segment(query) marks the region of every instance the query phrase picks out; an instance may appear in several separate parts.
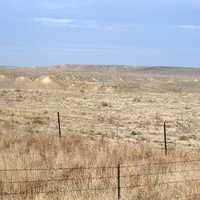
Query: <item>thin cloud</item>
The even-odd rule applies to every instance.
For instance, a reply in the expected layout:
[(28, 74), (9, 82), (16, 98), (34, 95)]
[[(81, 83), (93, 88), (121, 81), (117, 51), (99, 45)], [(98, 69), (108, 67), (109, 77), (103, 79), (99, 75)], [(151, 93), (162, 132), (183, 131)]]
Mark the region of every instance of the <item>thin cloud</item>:
[(75, 29), (94, 29), (102, 31), (110, 32), (119, 31), (128, 31), (136, 27), (136, 25), (134, 24), (116, 24), (100, 23), (96, 21), (92, 20), (83, 20), (64, 18), (54, 18), (42, 17), (40, 18), (34, 18), (34, 21), (38, 22), (44, 25), (49, 25), (60, 26), (64, 27), (65, 26)]
[(65, 25), (73, 22), (74, 21), (73, 19), (59, 18), (50, 18), (43, 17), (39, 18), (35, 18), (34, 20), (41, 23), (45, 24), (60, 25)]

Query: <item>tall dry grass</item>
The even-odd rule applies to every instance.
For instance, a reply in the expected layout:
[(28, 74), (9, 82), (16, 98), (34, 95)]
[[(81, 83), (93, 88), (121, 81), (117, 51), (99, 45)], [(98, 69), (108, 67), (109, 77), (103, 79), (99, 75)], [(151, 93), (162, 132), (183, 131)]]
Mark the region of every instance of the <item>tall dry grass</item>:
[[(200, 178), (199, 168), (200, 162), (191, 162), (172, 164), (161, 164), (164, 162), (198, 160), (200, 153), (196, 151), (189, 151), (183, 150), (178, 152), (174, 151), (170, 151), (168, 156), (165, 156), (163, 150), (155, 148), (149, 145), (135, 144), (116, 139), (112, 139), (96, 136), (85, 136), (68, 134), (60, 139), (57, 137), (44, 134), (16, 134), (13, 132), (1, 132), (0, 133), (0, 169), (51, 169), (51, 170), (13, 171), (0, 171), (0, 193), (4, 194), (15, 193), (17, 194), (0, 196), (0, 199), (33, 199), (37, 200), (52, 199), (76, 199), (80, 200), (85, 199), (92, 200), (97, 199), (117, 199), (116, 191), (115, 189), (117, 180), (116, 176), (117, 172), (117, 168), (94, 168), (99, 166), (110, 167), (115, 167), (120, 160), (122, 165), (121, 172), (121, 187), (136, 186), (131, 188), (122, 188), (122, 199), (130, 200), (135, 199), (200, 199), (195, 195), (200, 193), (200, 184), (196, 181), (186, 181)], [(93, 168), (91, 169), (65, 169), (67, 168)], [(61, 170), (52, 170), (53, 168), (66, 168)], [(162, 184), (162, 183), (170, 182), (170, 184)], [(122, 166), (131, 165), (127, 168)], [(105, 189), (103, 190), (94, 190), (96, 189)], [(182, 181), (177, 183), (174, 181)]]

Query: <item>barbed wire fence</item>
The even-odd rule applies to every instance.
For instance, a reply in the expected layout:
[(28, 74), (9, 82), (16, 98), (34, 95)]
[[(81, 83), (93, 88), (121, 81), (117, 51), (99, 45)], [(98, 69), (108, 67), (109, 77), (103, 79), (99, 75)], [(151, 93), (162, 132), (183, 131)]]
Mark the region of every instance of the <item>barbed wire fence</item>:
[[(190, 166), (199, 166), (200, 160), (189, 160), (185, 161), (181, 160), (182, 161), (164, 162), (158, 162), (142, 163), (141, 161), (134, 164), (125, 165), (127, 164), (118, 163), (116, 166), (80, 167), (74, 168), (43, 168), (21, 169), (0, 169), (0, 178), (2, 179), (6, 173), (7, 181), (0, 181), (0, 197), (2, 198), (11, 196), (13, 197), (18, 196), (28, 198), (41, 194), (50, 195), (61, 195), (67, 196), (71, 193), (78, 193), (82, 194), (82, 192), (91, 193), (104, 193), (110, 191), (116, 200), (126, 199), (126, 191), (132, 192), (131, 195), (131, 199), (141, 199), (141, 191), (145, 192), (145, 188), (153, 187), (154, 189), (159, 188), (161, 193), (164, 192), (168, 192), (162, 189), (163, 186), (167, 186), (166, 189), (179, 185), (179, 186), (187, 184), (198, 184), (200, 187), (200, 176), (197, 176), (197, 172), (200, 172), (200, 167), (188, 168)], [(171, 199), (199, 199), (200, 193), (196, 192), (191, 195), (187, 195), (181, 198), (181, 195), (171, 197)], [(92, 171), (101, 171), (101, 176), (87, 176)], [(13, 180), (13, 173), (18, 173), (19, 178), (25, 180)], [(35, 179), (30, 179), (28, 175), (32, 173), (38, 173)], [(178, 165), (188, 169), (173, 170), (175, 165)], [(173, 176), (183, 174), (186, 178), (179, 178), (175, 180)], [(46, 173), (47, 177), (45, 180), (38, 177), (42, 174), (40, 173)], [(159, 172), (153, 172), (158, 166), (162, 166), (161, 171)], [(139, 173), (136, 169), (138, 169), (138, 167), (144, 171)], [(154, 199), (151, 197), (147, 195), (145, 199)], [(74, 173), (70, 177), (70, 172)], [(63, 174), (68, 175), (63, 178)], [(192, 175), (189, 173), (191, 172), (195, 173)], [(60, 178), (57, 178), (59, 174)]]

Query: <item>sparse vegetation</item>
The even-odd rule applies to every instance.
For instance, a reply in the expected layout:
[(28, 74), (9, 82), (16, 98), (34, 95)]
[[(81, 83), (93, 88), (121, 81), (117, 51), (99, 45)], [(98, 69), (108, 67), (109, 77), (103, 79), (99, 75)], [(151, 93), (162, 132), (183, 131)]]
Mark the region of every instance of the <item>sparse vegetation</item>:
[(185, 141), (188, 141), (190, 139), (186, 136), (181, 136), (180, 135), (179, 140)]
[(111, 107), (111, 104), (107, 102), (101, 102), (101, 105), (104, 107)]
[[(151, 177), (142, 176), (138, 179), (129, 178), (122, 184), (131, 185), (145, 185), (145, 187), (133, 189), (128, 192), (123, 191), (123, 198), (131, 200), (134, 195), (138, 199), (168, 199), (172, 196), (181, 195), (182, 199), (187, 199), (187, 195), (192, 195), (200, 185), (196, 184), (189, 184), (185, 182), (174, 187), (170, 184), (166, 187), (158, 184), (157, 189), (154, 185), (156, 180), (163, 181), (175, 181), (175, 176), (171, 177), (170, 171), (180, 171), (187, 168), (191, 169), (195, 168), (195, 164), (191, 163), (186, 165), (177, 165), (176, 168), (170, 165), (166, 165), (150, 166), (154, 162), (168, 162), (178, 160), (182, 160), (186, 161), (199, 158), (200, 154), (194, 151), (186, 152), (172, 152), (166, 157), (161, 149), (154, 149), (153, 146), (148, 146), (140, 144), (136, 144), (105, 138), (97, 137), (87, 137), (79, 135), (72, 135), (69, 133), (60, 140), (56, 137), (45, 134), (39, 134), (15, 135), (8, 133), (1, 133), (0, 147), (1, 151), (0, 156), (0, 169), (31, 169), (54, 168), (90, 167), (109, 166), (116, 166), (119, 160), (125, 165), (131, 165), (144, 163), (149, 164), (147, 169), (140, 167), (129, 169), (129, 171), (122, 171), (123, 174), (131, 175), (154, 173)], [(33, 191), (27, 199), (35, 199), (39, 200), (50, 199), (73, 199), (75, 194), (76, 199), (102, 199), (102, 196), (107, 199), (115, 199), (116, 193), (112, 191), (104, 192), (105, 191), (89, 192), (83, 192), (79, 191), (70, 193), (54, 193), (40, 194), (40, 191), (54, 191), (58, 190), (64, 186), (64, 190), (83, 188), (88, 184), (97, 188), (106, 188), (113, 187), (113, 180), (108, 179), (107, 181), (95, 180), (89, 183), (84, 177), (108, 176), (116, 176), (116, 170), (100, 170), (87, 170), (87, 172), (80, 170), (71, 171), (61, 170), (60, 172), (42, 171), (27, 172), (25, 176), (23, 172), (1, 172), (0, 182), (19, 181), (26, 181), (22, 184), (18, 184), (15, 188), (11, 188), (12, 185), (1, 185), (1, 192), (13, 190), (18, 192), (21, 191)], [(47, 180), (51, 178), (57, 179), (66, 178), (66, 180), (73, 178), (80, 180), (75, 184), (69, 183), (65, 187), (65, 182), (60, 183), (58, 182), (28, 182), (28, 180)], [(185, 180), (185, 173), (177, 173), (178, 180)], [(198, 177), (195, 171), (189, 174), (187, 178)], [(14, 196), (15, 199), (23, 198), (23, 193), (19, 196)], [(167, 174), (163, 175), (156, 175), (161, 172)], [(160, 193), (161, 188), (166, 192)], [(179, 192), (176, 191), (179, 187)]]
[[(128, 178), (123, 184), (131, 185), (146, 184), (144, 188), (136, 188), (127, 192), (123, 190), (123, 197), (128, 200), (137, 199), (153, 199), (157, 200), (164, 199), (172, 199), (176, 196), (185, 199), (199, 191), (200, 187), (199, 183), (190, 184), (186, 182), (164, 186), (158, 185), (159, 181), (168, 181), (185, 180), (185, 178), (200, 178), (198, 170), (192, 171), (198, 163), (172, 166), (159, 164), (156, 168), (152, 166), (152, 162), (183, 160), (187, 161), (192, 159), (197, 160), (200, 156), (197, 148), (199, 144), (200, 117), (199, 102), (200, 97), (199, 92), (200, 82), (194, 82), (193, 75), (171, 77), (160, 72), (162, 77), (158, 72), (157, 76), (149, 70), (147, 76), (145, 69), (125, 71), (106, 71), (82, 72), (78, 71), (70, 72), (56, 68), (47, 70), (22, 69), (22, 73), (16, 69), (1, 71), (3, 77), (0, 81), (0, 134), (0, 169), (6, 169), (21, 168), (25, 169), (34, 168), (53, 168), (109, 166), (116, 166), (120, 160), (124, 166), (143, 162), (149, 166), (145, 168), (132, 168), (129, 172), (122, 169), (122, 173), (135, 174), (137, 178)], [(72, 187), (79, 188), (91, 185), (108, 188), (114, 184), (111, 180), (85, 182), (83, 176), (92, 177), (106, 175), (114, 175), (115, 172), (92, 171), (87, 173), (71, 171), (61, 171), (57, 173), (36, 172), (23, 175), (23, 173), (8, 173), (0, 174), (0, 182), (19, 180), (25, 182), (21, 185), (12, 186), (0, 184), (0, 192), (14, 190), (30, 191), (38, 189), (39, 191), (48, 190), (57, 190), (61, 187), (68, 190)], [(96, 200), (104, 198), (110, 200), (116, 197), (114, 192), (80, 192), (62, 194), (64, 193), (44, 194), (34, 193), (29, 196), (7, 197), (3, 199), (33, 199), (38, 200), (53, 199), (81, 199)], [(33, 180), (50, 178), (80, 178), (71, 185), (56, 182), (51, 184), (34, 182), (30, 183), (27, 179)], [(165, 156), (163, 150), (163, 120), (167, 121), (167, 133), (169, 144), (169, 156)], [(57, 117), (58, 110), (60, 112), (63, 137), (59, 140), (58, 136)], [(170, 174), (173, 170), (180, 171), (186, 169), (191, 170), (190, 174), (182, 173)], [(138, 178), (139, 173), (149, 173), (154, 175)], [(180, 84), (180, 80), (187, 80), (187, 88)], [(162, 172), (167, 173), (166, 175), (158, 175)]]

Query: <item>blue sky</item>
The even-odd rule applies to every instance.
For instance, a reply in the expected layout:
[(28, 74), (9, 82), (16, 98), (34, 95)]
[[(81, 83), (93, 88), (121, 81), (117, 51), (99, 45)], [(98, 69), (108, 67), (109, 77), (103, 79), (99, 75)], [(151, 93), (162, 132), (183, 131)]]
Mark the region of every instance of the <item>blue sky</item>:
[(32, 1), (22, 0), (5, 0), (0, 2), (0, 65), (40, 65), (63, 64), (71, 63), (78, 64), (119, 64), (154, 65), (191, 66), (195, 67), (200, 65), (200, 0), (36, 0)]

